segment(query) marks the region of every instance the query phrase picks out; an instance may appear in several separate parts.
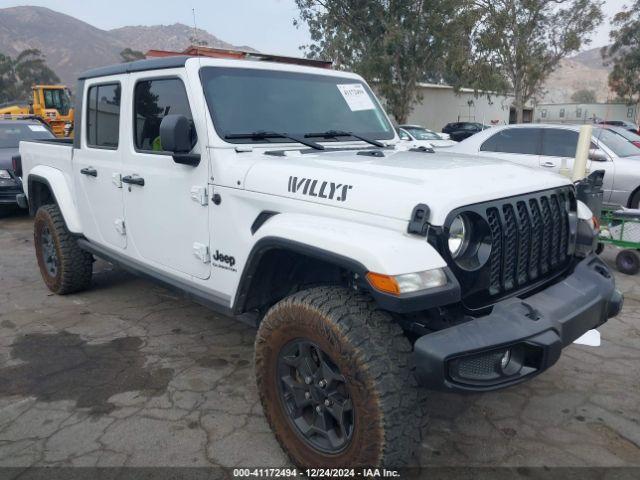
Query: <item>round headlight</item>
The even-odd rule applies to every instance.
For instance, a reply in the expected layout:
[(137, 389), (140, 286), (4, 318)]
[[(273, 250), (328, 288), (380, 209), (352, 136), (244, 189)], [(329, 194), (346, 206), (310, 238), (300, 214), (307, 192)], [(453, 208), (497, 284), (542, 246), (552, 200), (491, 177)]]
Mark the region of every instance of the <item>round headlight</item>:
[(470, 238), (470, 227), (464, 216), (458, 214), (452, 222), (449, 228), (448, 246), (452, 256), (455, 259), (460, 257), (468, 247)]

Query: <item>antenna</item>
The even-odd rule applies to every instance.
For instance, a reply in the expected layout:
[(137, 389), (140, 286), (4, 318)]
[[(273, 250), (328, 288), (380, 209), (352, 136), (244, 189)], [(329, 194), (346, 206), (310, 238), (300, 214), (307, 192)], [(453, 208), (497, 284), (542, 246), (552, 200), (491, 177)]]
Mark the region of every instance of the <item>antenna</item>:
[(192, 8), (193, 26), (193, 37), (196, 47), (196, 52), (199, 56), (199, 48), (200, 44), (198, 36), (198, 32), (196, 22), (196, 17), (195, 8)]

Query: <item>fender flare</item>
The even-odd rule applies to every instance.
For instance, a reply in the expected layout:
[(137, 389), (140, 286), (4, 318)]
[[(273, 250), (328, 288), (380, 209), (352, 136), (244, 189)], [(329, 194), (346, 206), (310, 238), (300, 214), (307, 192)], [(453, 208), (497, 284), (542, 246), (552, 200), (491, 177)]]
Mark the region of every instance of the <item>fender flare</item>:
[[(460, 294), (459, 285), (446, 263), (434, 248), (422, 237), (384, 228), (337, 219), (301, 214), (279, 214), (268, 219), (256, 233), (256, 240), (244, 266), (233, 304), (233, 308), (236, 313), (243, 311), (254, 276), (264, 255), (271, 250), (277, 249), (288, 250), (338, 266), (364, 277), (368, 271), (390, 275), (396, 275), (440, 268), (444, 269), (450, 281), (450, 285), (429, 293), (431, 298), (435, 294), (441, 297), (435, 302), (441, 304), (456, 302)], [(423, 309), (425, 293), (401, 298), (371, 290), (373, 295), (381, 306), (396, 311), (412, 311)]]
[[(30, 211), (33, 207), (32, 196), (34, 183), (41, 183), (47, 186), (60, 210), (68, 230), (74, 234), (78, 234), (82, 233), (81, 223), (67, 179), (63, 172), (54, 168), (42, 165), (38, 165), (32, 169), (29, 173), (27, 181), (27, 189), (30, 206)], [(35, 214), (35, 210), (30, 213)]]
[(328, 252), (359, 263), (368, 271), (390, 275), (397, 275), (439, 268), (445, 268), (447, 264), (434, 247), (427, 242), (424, 236), (406, 233), (406, 222), (401, 222), (402, 226), (396, 230), (340, 219), (305, 214), (281, 213), (268, 219), (255, 234), (255, 244), (268, 237), (274, 237), (306, 245), (310, 248)]

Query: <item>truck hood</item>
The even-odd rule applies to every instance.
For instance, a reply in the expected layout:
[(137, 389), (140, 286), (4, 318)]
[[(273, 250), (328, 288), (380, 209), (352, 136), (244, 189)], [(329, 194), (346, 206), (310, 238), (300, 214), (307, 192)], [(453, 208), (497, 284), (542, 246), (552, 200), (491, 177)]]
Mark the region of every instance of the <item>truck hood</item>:
[(439, 151), (435, 153), (385, 150), (383, 157), (369, 155), (376, 150), (343, 150), (318, 152), (284, 151), (276, 155), (254, 152), (259, 158), (247, 172), (244, 185), (247, 190), (379, 215), (409, 221), (413, 208), (420, 203), (428, 204), (431, 212), (430, 224), (441, 225), (449, 212), (458, 207), (491, 200), (548, 189), (570, 184), (569, 180), (556, 174), (533, 169), (497, 159)]

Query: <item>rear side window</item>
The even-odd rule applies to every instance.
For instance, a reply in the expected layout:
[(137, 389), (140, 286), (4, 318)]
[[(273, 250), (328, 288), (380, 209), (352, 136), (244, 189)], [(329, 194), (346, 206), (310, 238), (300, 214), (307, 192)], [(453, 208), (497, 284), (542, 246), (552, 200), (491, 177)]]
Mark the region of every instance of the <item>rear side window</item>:
[(118, 83), (91, 86), (88, 91), (87, 102), (87, 145), (92, 147), (107, 148), (114, 149), (118, 147), (119, 139), (119, 128), (120, 110), (121, 88)]
[(539, 154), (541, 141), (540, 134), (540, 129), (536, 128), (514, 128), (512, 129), (505, 129), (498, 132), (483, 143), (480, 149), (482, 151), (506, 153), (537, 155)]
[(575, 131), (562, 129), (545, 129), (543, 134), (542, 151), (542, 155), (560, 157), (574, 157), (576, 153), (579, 133)]
[(135, 85), (134, 99), (134, 131), (135, 145), (137, 150), (152, 152), (163, 152), (159, 134), (160, 124), (163, 118), (170, 114), (180, 114), (186, 116), (192, 123), (193, 119), (183, 81), (175, 78), (140, 81)]

